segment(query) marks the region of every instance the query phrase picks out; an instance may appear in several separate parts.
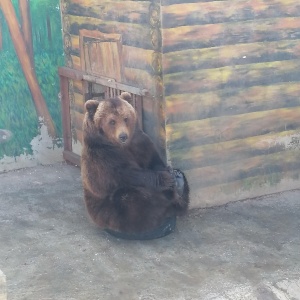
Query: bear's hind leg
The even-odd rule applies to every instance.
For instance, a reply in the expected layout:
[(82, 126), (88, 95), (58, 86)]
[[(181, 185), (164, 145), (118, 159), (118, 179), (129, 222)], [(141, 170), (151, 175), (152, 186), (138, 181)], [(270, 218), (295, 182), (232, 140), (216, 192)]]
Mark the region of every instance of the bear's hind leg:
[(111, 202), (115, 208), (117, 221), (115, 220), (119, 225), (119, 231), (132, 233), (141, 232), (146, 232), (160, 226), (169, 216), (175, 215), (172, 206), (172, 202), (160, 192), (157, 192), (144, 188), (124, 187), (116, 190), (111, 196)]

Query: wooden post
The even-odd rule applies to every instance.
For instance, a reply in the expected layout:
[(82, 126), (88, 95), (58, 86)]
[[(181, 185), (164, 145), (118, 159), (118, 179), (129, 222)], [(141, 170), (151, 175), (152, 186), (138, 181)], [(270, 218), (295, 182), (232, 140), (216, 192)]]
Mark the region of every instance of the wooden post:
[(64, 150), (67, 151), (72, 151), (72, 143), (71, 124), (70, 111), (69, 90), (69, 85), (68, 78), (64, 77), (65, 76), (60, 76), (60, 80), (61, 98), (62, 118), (63, 130), (64, 146)]
[(63, 158), (68, 162), (75, 165), (80, 166), (80, 156), (72, 152), (72, 141), (71, 118), (70, 106), (69, 91), (69, 79), (66, 77), (60, 75), (61, 100), (62, 114), (63, 133), (64, 145)]
[(60, 77), (60, 87), (61, 97), (62, 119), (64, 144), (63, 156), (65, 160), (75, 165), (80, 166), (80, 156), (72, 152), (72, 141), (71, 118), (70, 106), (69, 91), (69, 80), (71, 79), (77, 81), (81, 81), (83, 78), (83, 72), (65, 67), (61, 67), (57, 70)]

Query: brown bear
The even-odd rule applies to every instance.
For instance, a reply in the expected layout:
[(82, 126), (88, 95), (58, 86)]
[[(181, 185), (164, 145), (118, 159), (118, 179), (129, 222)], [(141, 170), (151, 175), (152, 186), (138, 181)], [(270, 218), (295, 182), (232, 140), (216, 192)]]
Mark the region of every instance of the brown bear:
[(131, 98), (130, 93), (123, 93), (118, 97), (99, 101), (95, 100), (88, 100), (85, 104), (86, 111), (83, 126), (83, 146), (81, 158), (81, 170), (85, 201), (87, 210), (92, 220), (103, 229), (130, 234), (149, 232), (162, 225), (166, 219), (176, 217), (176, 215), (182, 214), (187, 210), (189, 201), (189, 189), (187, 181), (183, 173), (179, 170), (173, 170), (164, 163), (151, 140), (139, 127), (135, 110), (129, 102)]

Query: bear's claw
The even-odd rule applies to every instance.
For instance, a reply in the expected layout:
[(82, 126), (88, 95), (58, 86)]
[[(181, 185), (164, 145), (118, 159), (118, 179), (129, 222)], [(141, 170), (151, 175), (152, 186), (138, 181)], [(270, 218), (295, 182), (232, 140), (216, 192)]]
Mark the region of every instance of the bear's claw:
[(179, 196), (183, 196), (185, 183), (184, 180), (183, 174), (178, 170), (177, 169), (173, 169), (172, 173), (174, 178), (175, 183), (175, 187)]

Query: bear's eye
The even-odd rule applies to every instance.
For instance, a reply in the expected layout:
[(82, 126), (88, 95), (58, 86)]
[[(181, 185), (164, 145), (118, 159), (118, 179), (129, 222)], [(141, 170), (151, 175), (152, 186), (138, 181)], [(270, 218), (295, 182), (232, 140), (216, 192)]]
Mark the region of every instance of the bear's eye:
[(110, 120), (109, 124), (111, 125), (115, 125), (116, 124), (115, 120)]
[(129, 122), (128, 121), (128, 118), (126, 118), (128, 117), (124, 118), (125, 123)]

